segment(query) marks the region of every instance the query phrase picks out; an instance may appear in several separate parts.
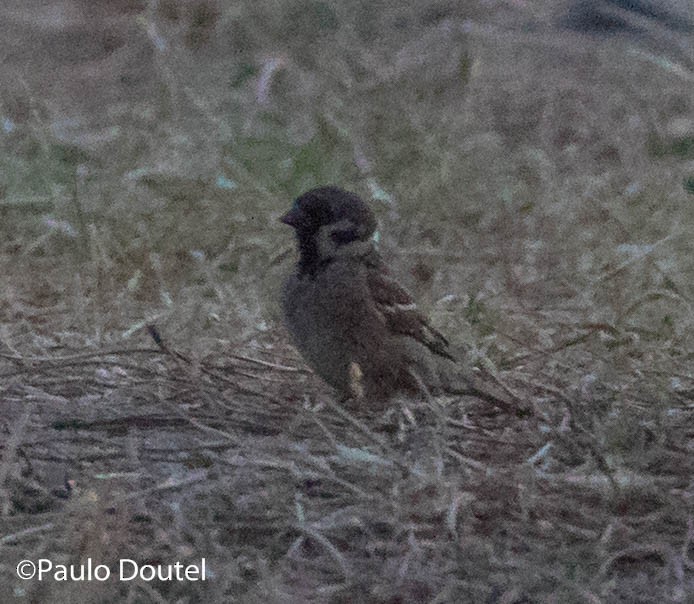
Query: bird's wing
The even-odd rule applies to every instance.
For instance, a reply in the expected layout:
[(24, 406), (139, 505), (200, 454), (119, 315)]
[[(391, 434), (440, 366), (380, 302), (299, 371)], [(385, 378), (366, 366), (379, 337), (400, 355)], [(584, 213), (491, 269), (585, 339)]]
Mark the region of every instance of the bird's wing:
[(368, 270), (367, 283), (372, 297), (388, 328), (393, 332), (405, 335), (413, 338), (430, 349), (434, 353), (451, 360), (455, 360), (449, 351), (449, 343), (441, 333), (432, 327), (418, 309), (410, 294), (381, 268)]

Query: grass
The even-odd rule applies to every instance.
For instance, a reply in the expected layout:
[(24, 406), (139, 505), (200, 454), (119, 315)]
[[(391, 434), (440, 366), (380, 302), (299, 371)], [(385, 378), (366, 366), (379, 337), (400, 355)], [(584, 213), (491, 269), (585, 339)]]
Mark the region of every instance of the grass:
[[(151, 4), (133, 2), (102, 17), (75, 17), (64, 48), (59, 27), (43, 40), (57, 46), (48, 64), (13, 51), (1, 69), (7, 85), (0, 98), (0, 235), (0, 366), (4, 439), (0, 454), (0, 600), (7, 601), (479, 602), (685, 602), (694, 589), (691, 493), (693, 210), (691, 191), (692, 67), (641, 50), (638, 38), (583, 38), (553, 26), (551, 3), (505, 4), (492, 12), (482, 3), (268, 2), (234, 6), (170, 1)], [(383, 253), (433, 321), (474, 364), (515, 391), (533, 413), (499, 412), (474, 399), (400, 402), (384, 412), (340, 407), (331, 392), (306, 370), (282, 328), (276, 294), (293, 261), (292, 235), (276, 220), (298, 193), (323, 183), (337, 183), (372, 199), (381, 223)], [(19, 581), (14, 571), (18, 560), (43, 558), (70, 565), (87, 559), (113, 566), (122, 557), (150, 563), (194, 562), (204, 556), (211, 574), (204, 583)], [(105, 26), (112, 34), (85, 62), (71, 43)], [(154, 345), (145, 326), (155, 321), (165, 346)], [(27, 18), (13, 32), (40, 27)]]

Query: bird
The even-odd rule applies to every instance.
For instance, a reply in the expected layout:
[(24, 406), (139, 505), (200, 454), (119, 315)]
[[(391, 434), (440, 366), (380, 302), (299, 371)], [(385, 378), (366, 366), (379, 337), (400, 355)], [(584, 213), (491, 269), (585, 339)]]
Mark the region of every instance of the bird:
[(281, 216), (280, 221), (294, 229), (299, 255), (295, 270), (285, 281), (281, 298), (284, 321), (296, 347), (310, 367), (346, 400), (368, 401), (373, 404), (386, 403), (398, 395), (478, 394), (502, 406), (508, 403), (499, 395), (480, 390), (460, 375), (460, 366), (446, 337), (431, 325), (418, 308), (412, 297), (393, 277), (376, 247), (377, 222), (374, 212), (359, 196), (336, 186), (323, 186), (307, 191), (296, 198), (291, 209)]

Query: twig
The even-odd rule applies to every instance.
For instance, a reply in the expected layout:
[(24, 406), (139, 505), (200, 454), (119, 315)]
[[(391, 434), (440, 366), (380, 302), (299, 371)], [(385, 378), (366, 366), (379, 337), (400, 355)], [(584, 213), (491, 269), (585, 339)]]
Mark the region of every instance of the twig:
[(27, 528), (18, 532), (0, 537), (0, 545), (4, 545), (18, 541), (23, 537), (53, 529), (56, 524), (52, 522), (41, 525)]
[(23, 416), (16, 422), (12, 432), (6, 443), (0, 465), (0, 516), (6, 516), (10, 513), (11, 501), (6, 489), (5, 485), (15, 458), (30, 417), (33, 411), (33, 404), (29, 403), (26, 407)]
[(185, 486), (208, 480), (207, 470), (194, 471), (191, 475), (181, 479), (174, 479), (170, 477), (161, 483), (150, 488), (127, 494), (114, 500), (117, 503), (141, 498), (148, 495), (166, 490), (176, 489)]
[(295, 373), (306, 373), (306, 371), (302, 369), (294, 367), (287, 366), (269, 362), (239, 354), (234, 354), (229, 357), (231, 358), (244, 361), (245, 361), (269, 368), (275, 369), (279, 371)]
[(4, 353), (0, 353), (0, 358), (4, 358), (9, 360), (23, 362), (56, 362), (73, 361), (85, 359), (91, 359), (97, 357), (102, 357), (118, 355), (128, 355), (138, 353), (156, 354), (162, 352), (154, 348), (133, 348), (131, 349), (125, 349), (103, 350), (76, 354), (65, 356), (23, 356), (18, 354), (12, 355)]

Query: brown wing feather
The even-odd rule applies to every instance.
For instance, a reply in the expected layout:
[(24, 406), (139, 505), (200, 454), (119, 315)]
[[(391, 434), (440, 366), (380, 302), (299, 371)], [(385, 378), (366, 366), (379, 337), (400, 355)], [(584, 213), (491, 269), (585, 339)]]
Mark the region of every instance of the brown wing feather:
[(449, 343), (443, 335), (432, 327), (418, 310), (415, 303), (409, 293), (403, 288), (380, 267), (380, 270), (370, 270), (367, 279), (371, 294), (388, 327), (394, 332), (409, 336), (420, 342), (436, 354), (451, 360), (455, 360), (448, 350)]

